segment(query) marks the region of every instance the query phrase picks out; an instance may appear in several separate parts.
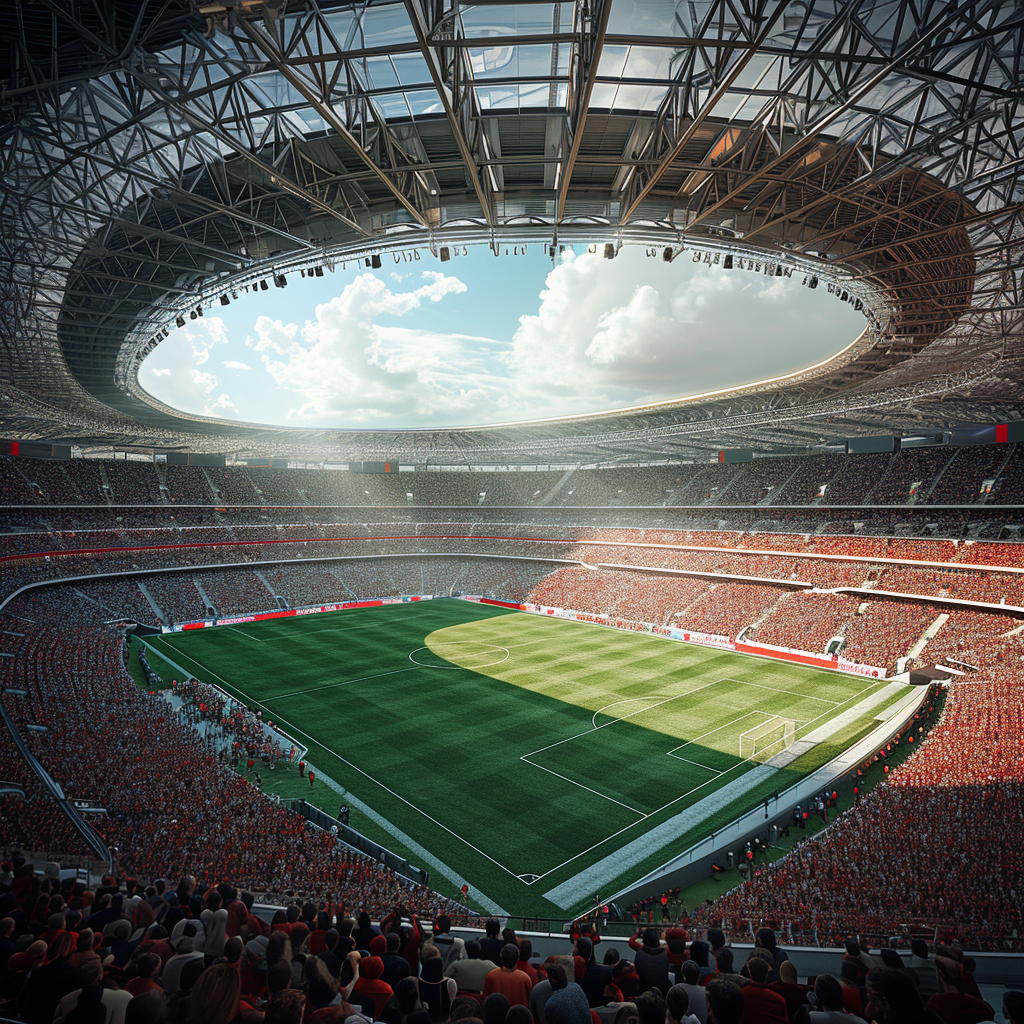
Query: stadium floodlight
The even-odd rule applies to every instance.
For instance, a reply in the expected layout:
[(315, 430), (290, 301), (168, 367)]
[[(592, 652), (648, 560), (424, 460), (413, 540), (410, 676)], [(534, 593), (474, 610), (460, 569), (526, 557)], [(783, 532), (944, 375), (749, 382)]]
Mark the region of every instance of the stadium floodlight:
[(373, 269), (380, 269), (382, 265), (381, 258), (379, 254), (374, 254), (371, 256), (371, 260), (370, 264)]
[(229, 296), (225, 294), (220, 296), (220, 304), (223, 306), (229, 306), (230, 302)]
[(323, 277), (323, 270), (322, 266), (316, 266), (313, 272), (315, 277)]
[(449, 248), (446, 246), (442, 246), (439, 251), (439, 257), (441, 262), (446, 262), (450, 260), (451, 256)]
[(195, 320), (197, 317), (197, 311), (194, 309), (190, 311), (190, 319)]
[(269, 290), (269, 285), (265, 279), (259, 282), (259, 286), (261, 290)]
[(279, 274), (274, 276), (274, 283), (277, 288), (283, 288), (287, 286), (287, 280), (286, 276), (282, 274)]
[(671, 263), (673, 258), (673, 251), (672, 247), (665, 247), (662, 254), (663, 261), (667, 263)]
[(817, 288), (818, 284), (818, 278), (814, 275), (810, 280), (808, 286), (812, 290)]
[(780, 277), (783, 276), (783, 269), (781, 265), (776, 265), (775, 274), (776, 277)]
[(180, 328), (185, 326), (185, 320), (183, 316), (179, 315), (176, 318), (176, 326)]
[(723, 269), (729, 270), (733, 269), (733, 254), (726, 254), (722, 263)]
[(614, 243), (606, 243), (604, 246), (604, 258), (609, 260), (615, 258), (616, 253)]

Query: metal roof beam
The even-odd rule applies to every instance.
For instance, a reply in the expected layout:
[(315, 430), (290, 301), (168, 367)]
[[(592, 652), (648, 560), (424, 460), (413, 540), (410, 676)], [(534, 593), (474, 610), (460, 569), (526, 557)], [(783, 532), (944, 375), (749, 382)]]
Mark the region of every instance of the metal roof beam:
[(579, 4), (575, 5), (575, 17), (581, 21), (574, 44), (571, 59), (566, 121), (563, 126), (563, 150), (566, 137), (570, 140), (570, 148), (562, 167), (555, 214), (556, 224), (562, 220), (572, 176), (582, 141), (591, 98), (596, 81), (613, 0), (596, 0), (597, 11), (596, 18), (593, 10), (587, 11), (592, 27), (589, 31), (582, 23), (584, 8)]
[(151, 73), (138, 68), (131, 68), (131, 74), (169, 107), (173, 109), (196, 129), (208, 134), (226, 148), (235, 153), (246, 163), (250, 164), (283, 190), (319, 211), (345, 224), (359, 235), (369, 237), (372, 233), (356, 221), (346, 216), (302, 186), (292, 181), (277, 168), (268, 164), (253, 152), (243, 146), (228, 133), (199, 113), (169, 94)]
[[(493, 226), (494, 220), (493, 205), (483, 186), (475, 156), (464, 133), (462, 123), (453, 103), (453, 97), (444, 76), (444, 71), (433, 44), (429, 41), (433, 24), (425, 0), (403, 0), (423, 57), (428, 67), (434, 87), (446, 116), (456, 145), (464, 163), (465, 171), (488, 224)], [(476, 109), (472, 89), (468, 88), (468, 95), (462, 98), (462, 115), (470, 122), (479, 120), (480, 112)], [(444, 47), (457, 45), (456, 39), (444, 39)]]
[[(770, 35), (789, 4), (787, 0), (777, 0), (771, 14), (761, 20), (759, 29), (751, 41), (754, 46), (743, 51), (710, 92), (700, 108), (679, 135), (671, 142), (655, 168), (646, 179), (620, 216), (620, 224), (627, 223), (671, 166), (676, 158), (696, 134), (699, 128), (725, 96), (753, 58), (759, 45)], [(663, 101), (656, 120), (659, 125), (664, 123), (676, 99), (675, 92), (684, 82), (680, 78)], [(706, 19), (706, 26), (711, 24), (718, 4), (712, 4)], [(685, 76), (692, 71), (692, 64), (689, 60), (684, 63), (681, 75)], [(652, 132), (651, 138), (655, 139), (656, 133)]]
[[(759, 169), (752, 177), (700, 212), (691, 224), (696, 224), (739, 198), (752, 182), (757, 180), (763, 175), (791, 163), (798, 152), (820, 136), (847, 111), (863, 100), (892, 72), (898, 69), (917, 53), (936, 35), (953, 28), (965, 8), (978, 6), (974, 0), (943, 7), (943, 14), (929, 26), (912, 35), (904, 45), (898, 48), (898, 52), (853, 89), (841, 102), (828, 105), (827, 111), (809, 126), (790, 147)], [(854, 0), (843, 9), (844, 16), (853, 16), (859, 5), (858, 0)], [(804, 70), (800, 66), (790, 77), (784, 88), (792, 85)]]
[[(236, 22), (249, 39), (267, 58), (277, 71), (299, 92), (369, 170), (383, 183), (402, 206), (425, 228), (429, 225), (421, 209), (402, 191), (388, 173), (373, 160), (335, 111), (328, 98), (320, 95), (314, 83), (309, 82), (290, 62), (280, 50), (276, 41), (263, 29), (245, 17), (237, 17)], [(392, 173), (400, 171), (414, 175), (415, 167), (411, 165), (407, 168), (393, 168)], [(378, 121), (379, 130), (387, 133), (388, 127), (386, 123)]]

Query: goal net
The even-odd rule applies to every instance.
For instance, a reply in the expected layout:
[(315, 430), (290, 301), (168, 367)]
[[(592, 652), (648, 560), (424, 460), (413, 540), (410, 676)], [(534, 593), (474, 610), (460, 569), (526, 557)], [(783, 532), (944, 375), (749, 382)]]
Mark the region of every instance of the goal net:
[(795, 721), (777, 716), (773, 716), (764, 722), (740, 734), (739, 741), (741, 759), (763, 762), (793, 745), (795, 733)]

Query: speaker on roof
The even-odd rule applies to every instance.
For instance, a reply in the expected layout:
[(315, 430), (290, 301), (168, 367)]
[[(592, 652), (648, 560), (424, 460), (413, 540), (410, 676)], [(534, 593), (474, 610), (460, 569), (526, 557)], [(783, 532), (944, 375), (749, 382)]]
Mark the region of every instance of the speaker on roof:
[(382, 265), (381, 258), (379, 254), (375, 254), (371, 256), (371, 267), (375, 269), (380, 269)]
[(448, 262), (451, 257), (449, 247), (445, 246), (442, 246), (439, 251), (439, 257), (441, 262)]
[(723, 269), (733, 269), (733, 254), (726, 254), (722, 263)]
[(808, 287), (811, 289), (816, 289), (818, 285), (818, 279), (816, 276), (812, 276), (809, 282)]

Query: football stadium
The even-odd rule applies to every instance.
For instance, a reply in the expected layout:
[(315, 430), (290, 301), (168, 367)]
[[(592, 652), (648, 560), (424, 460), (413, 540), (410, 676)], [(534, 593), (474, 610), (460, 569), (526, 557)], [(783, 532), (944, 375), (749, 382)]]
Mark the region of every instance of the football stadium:
[(8, 0), (0, 13), (0, 1023), (211, 1024), (342, 1021), (348, 1024), (813, 1024), (1024, 1023), (1024, 17), (1005, 1), (475, 0)]

